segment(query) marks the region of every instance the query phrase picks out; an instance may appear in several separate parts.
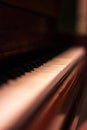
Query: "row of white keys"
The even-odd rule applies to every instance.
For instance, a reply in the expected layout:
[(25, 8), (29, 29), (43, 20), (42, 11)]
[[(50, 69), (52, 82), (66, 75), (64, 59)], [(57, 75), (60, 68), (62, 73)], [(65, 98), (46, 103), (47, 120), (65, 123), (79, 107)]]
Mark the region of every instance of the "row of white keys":
[[(8, 84), (4, 84), (1, 90), (0, 91), (0, 129), (3, 130), (9, 128), (19, 120), (23, 115), (25, 113), (29, 110), (29, 114), (30, 116), (33, 111), (45, 97), (55, 85), (63, 76), (76, 62), (80, 57), (84, 56), (85, 52), (86, 51), (82, 48), (74, 48), (67, 51), (59, 56), (57, 56), (50, 61), (49, 61), (33, 71), (28, 73), (28, 72), (24, 75), (20, 77), (13, 81), (11, 80), (9, 80)], [(64, 64), (63, 62), (64, 59)]]

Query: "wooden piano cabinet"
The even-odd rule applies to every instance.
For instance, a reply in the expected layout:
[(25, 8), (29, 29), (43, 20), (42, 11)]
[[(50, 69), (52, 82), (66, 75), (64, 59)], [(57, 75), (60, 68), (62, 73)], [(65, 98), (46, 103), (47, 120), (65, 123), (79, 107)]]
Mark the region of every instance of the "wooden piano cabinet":
[(70, 125), (67, 125), (67, 129), (70, 130), (86, 130), (87, 128), (87, 122), (86, 124), (87, 116), (87, 79), (86, 81), (87, 73), (87, 59), (85, 59), (85, 66), (83, 70), (83, 75), (80, 80), (82, 82), (79, 82), (80, 87), (81, 85), (80, 93), (79, 91), (78, 96), (76, 100), (74, 105), (74, 109), (72, 110), (70, 114), (71, 114), (71, 119), (69, 118), (66, 124), (68, 124)]

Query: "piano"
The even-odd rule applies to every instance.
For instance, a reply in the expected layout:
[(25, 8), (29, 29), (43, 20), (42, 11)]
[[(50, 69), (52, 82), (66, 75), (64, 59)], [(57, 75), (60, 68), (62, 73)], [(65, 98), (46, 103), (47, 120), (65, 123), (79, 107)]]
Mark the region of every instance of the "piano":
[[(50, 0), (38, 1), (32, 0), (33, 1), (21, 0), (1, 0), (0, 3), (0, 65), (0, 130), (77, 130), (87, 130), (86, 119), (86, 85), (86, 67), (87, 63), (86, 58), (86, 44), (81, 44), (82, 40), (82, 35), (76, 35), (74, 31), (75, 31), (75, 25), (71, 24), (70, 26), (72, 29), (71, 33), (68, 32), (70, 28), (67, 28), (67, 32), (60, 32), (66, 26), (61, 26), (60, 22), (61, 22), (62, 11), (66, 5), (67, 1), (61, 0), (62, 1)], [(75, 1), (69, 2), (69, 4), (72, 8), (70, 9), (73, 10), (75, 6)], [(78, 38), (81, 38), (81, 41), (79, 42)], [(72, 14), (73, 18), (74, 18), (75, 14)]]

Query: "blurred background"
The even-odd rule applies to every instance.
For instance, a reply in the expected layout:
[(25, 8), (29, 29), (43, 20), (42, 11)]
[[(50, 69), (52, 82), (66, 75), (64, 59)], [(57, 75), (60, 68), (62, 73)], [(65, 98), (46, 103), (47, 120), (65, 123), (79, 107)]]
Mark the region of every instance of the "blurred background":
[(87, 1), (85, 0), (42, 0), (44, 1), (36, 0), (31, 0), (27, 1), (23, 0), (0, 0), (0, 57), (6, 57), (12, 55), (23, 53), (29, 51), (43, 50), (49, 48), (49, 49), (57, 47), (59, 49), (64, 48), (75, 45), (85, 45), (86, 47), (87, 31), (87, 20), (86, 22), (87, 16), (86, 17), (87, 9)]

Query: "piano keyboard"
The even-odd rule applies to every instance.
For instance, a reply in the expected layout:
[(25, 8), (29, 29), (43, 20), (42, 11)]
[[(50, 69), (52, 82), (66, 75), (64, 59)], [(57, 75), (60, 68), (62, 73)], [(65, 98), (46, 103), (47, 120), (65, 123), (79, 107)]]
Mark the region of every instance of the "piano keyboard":
[[(8, 82), (1, 85), (0, 94), (0, 130), (2, 130), (19, 129), (19, 127), (26, 119), (27, 118), (31, 117), (35, 111), (36, 111), (47, 96), (55, 87), (65, 76), (68, 72), (72, 70), (74, 66), (80, 64), (85, 55), (85, 51), (84, 48), (80, 47), (76, 48), (72, 48), (65, 52), (57, 56), (56, 56), (49, 61), (48, 61), (37, 68), (35, 68), (31, 71), (30, 72), (26, 72), (22, 75), (18, 77), (14, 80), (9, 79), (9, 81)], [(73, 78), (74, 80), (74, 75)], [(60, 92), (62, 91), (61, 89)], [(17, 124), (17, 128), (16, 126)], [(32, 130), (34, 130), (33, 128)]]

